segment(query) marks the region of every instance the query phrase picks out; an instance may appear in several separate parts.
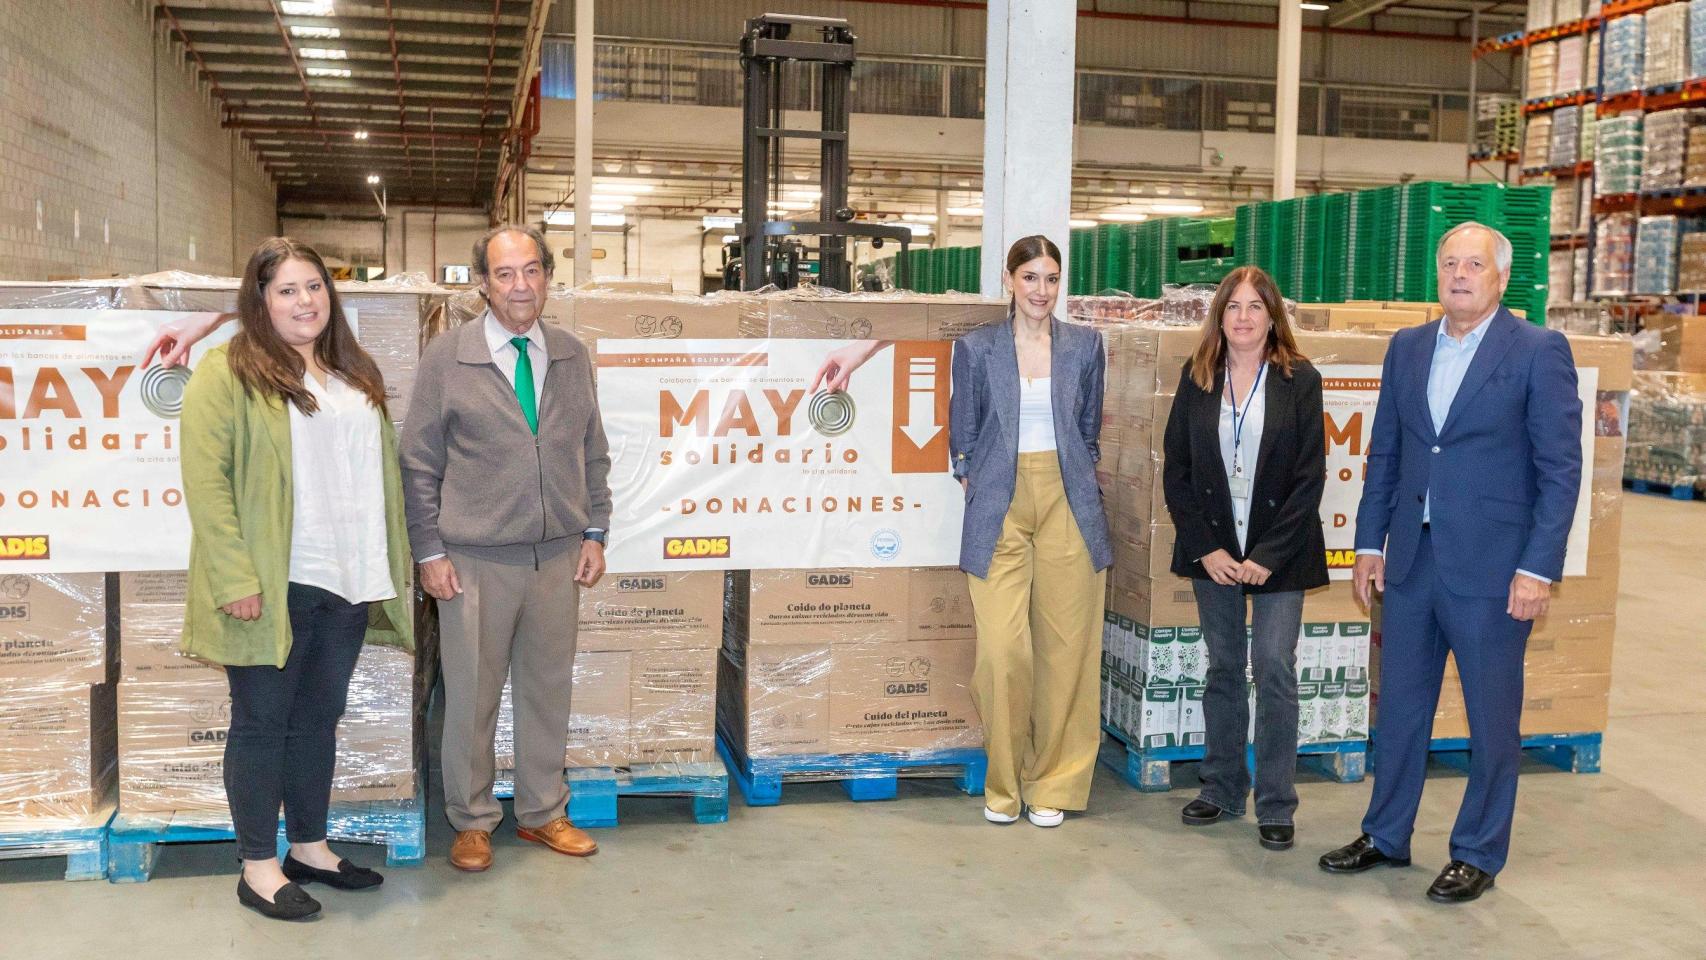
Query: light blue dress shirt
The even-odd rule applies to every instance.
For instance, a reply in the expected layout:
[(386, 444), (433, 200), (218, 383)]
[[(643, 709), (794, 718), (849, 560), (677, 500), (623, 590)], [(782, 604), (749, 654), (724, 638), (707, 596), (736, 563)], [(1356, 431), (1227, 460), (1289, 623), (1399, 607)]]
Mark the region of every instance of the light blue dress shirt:
[[(1496, 309), (1459, 341), (1448, 333), (1448, 320), (1441, 318), (1427, 386), (1427, 397), (1430, 416), (1436, 435), (1442, 431), (1452, 405), (1487, 330), (1497, 313)], [(1424, 502), (1422, 523), (1429, 524), (1431, 516), (1431, 491)], [(1545, 583), (1551, 583), (1549, 579), (1519, 568), (1518, 572)], [(1382, 555), (1383, 551), (1364, 549), (1358, 553)]]

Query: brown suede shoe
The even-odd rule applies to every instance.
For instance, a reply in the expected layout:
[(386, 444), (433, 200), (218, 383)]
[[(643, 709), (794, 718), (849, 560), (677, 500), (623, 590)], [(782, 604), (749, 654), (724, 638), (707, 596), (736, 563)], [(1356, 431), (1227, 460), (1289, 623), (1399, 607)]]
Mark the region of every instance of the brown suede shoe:
[(492, 866), (491, 835), (489, 831), (477, 830), (458, 831), (451, 847), (449, 857), (452, 866), (466, 872), (483, 872)]
[(582, 857), (594, 854), (597, 850), (597, 844), (588, 833), (573, 826), (567, 817), (560, 817), (539, 828), (517, 827), (517, 834), (519, 838), (542, 844), (559, 853)]

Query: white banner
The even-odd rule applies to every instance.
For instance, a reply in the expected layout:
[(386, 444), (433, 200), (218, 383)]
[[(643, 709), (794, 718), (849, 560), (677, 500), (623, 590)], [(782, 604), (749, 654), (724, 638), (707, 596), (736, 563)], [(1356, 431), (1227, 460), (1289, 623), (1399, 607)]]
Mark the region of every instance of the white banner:
[[(128, 310), (0, 310), (0, 573), (81, 572), (180, 569), (187, 565), (189, 530), (179, 463), (179, 411), (190, 368), (138, 367), (139, 359), (161, 325), (186, 316), (175, 312)], [(194, 348), (190, 365), (231, 334), (235, 324), (228, 324)]]
[[(1382, 369), (1380, 365), (1324, 364), (1319, 369), (1323, 379), (1323, 401), (1327, 449), (1327, 475), (1321, 509), (1330, 578), (1349, 581), (1354, 563), (1356, 515), (1366, 473), (1368, 446), (1379, 396)], [(1578, 393), (1582, 403), (1582, 479), (1567, 547), (1564, 571), (1567, 576), (1585, 576), (1589, 541), (1591, 484), (1594, 459), (1594, 417), (1598, 380), (1598, 368), (1578, 368)]]
[[(607, 561), (612, 571), (957, 565), (964, 500), (960, 486), (948, 473), (947, 417), (952, 343), (947, 341), (751, 340), (644, 340), (600, 340), (598, 390), (604, 425), (611, 445), (614, 512)], [(823, 385), (852, 370), (844, 390), (824, 390)]]

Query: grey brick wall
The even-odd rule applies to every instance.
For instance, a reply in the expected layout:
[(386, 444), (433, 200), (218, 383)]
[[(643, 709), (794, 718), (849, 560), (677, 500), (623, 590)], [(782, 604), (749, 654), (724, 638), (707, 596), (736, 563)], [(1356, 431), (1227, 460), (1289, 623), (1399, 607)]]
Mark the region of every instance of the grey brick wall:
[(172, 268), (224, 275), (239, 270), (256, 240), (275, 232), (275, 190), (233, 132), (221, 129), (215, 102), (195, 77), (180, 48), (152, 26), (151, 5), (134, 0), (61, 0), (8, 5), (14, 11), (0, 20), (0, 279), (54, 279), (132, 274)]

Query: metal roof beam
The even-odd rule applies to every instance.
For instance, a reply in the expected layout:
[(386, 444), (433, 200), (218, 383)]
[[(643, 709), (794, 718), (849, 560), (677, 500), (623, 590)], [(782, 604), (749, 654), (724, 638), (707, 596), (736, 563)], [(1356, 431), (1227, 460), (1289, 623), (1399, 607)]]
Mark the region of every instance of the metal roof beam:
[[(443, 37), (452, 42), (475, 44), (481, 47), (488, 46), (492, 29), (488, 22), (478, 22), (399, 19), (400, 35), (413, 39), (429, 37)], [(270, 12), (216, 8), (175, 7), (174, 11), (183, 23), (252, 27), (271, 25), (274, 20)], [(385, 34), (385, 20), (379, 17), (340, 16), (330, 17), (287, 16), (283, 18), (286, 25), (336, 29)], [(515, 23), (504, 23), (499, 30), (499, 39), (503, 46), (520, 47), (524, 41), (525, 19)]]

